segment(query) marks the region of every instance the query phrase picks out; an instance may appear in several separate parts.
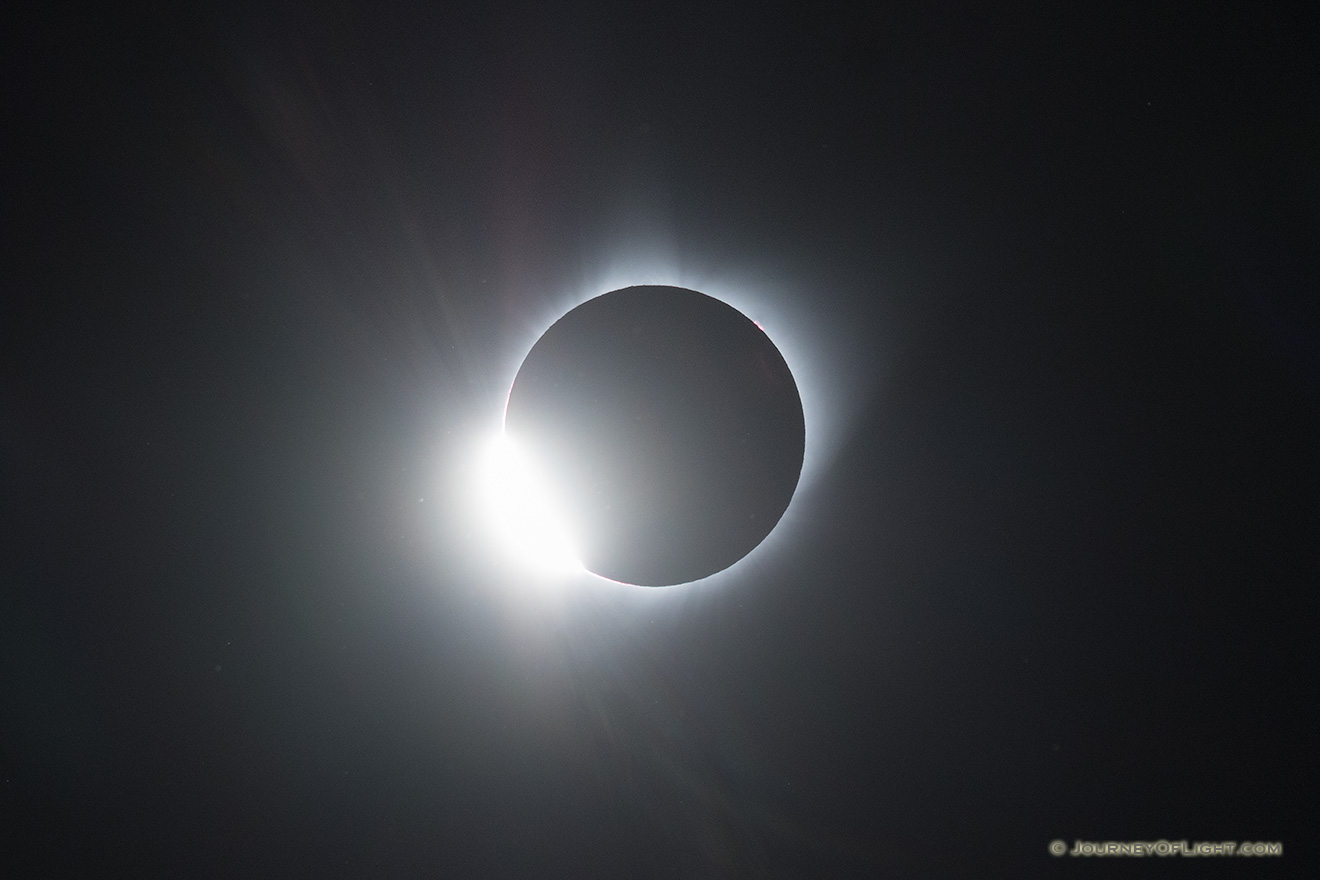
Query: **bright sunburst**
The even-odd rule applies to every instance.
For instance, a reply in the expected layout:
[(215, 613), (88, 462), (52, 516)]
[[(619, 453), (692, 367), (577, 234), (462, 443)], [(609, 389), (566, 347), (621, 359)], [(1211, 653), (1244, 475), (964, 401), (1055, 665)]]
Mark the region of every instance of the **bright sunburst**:
[(570, 577), (583, 571), (570, 524), (559, 507), (547, 482), (529, 453), (501, 431), (488, 440), (479, 470), (477, 490), (487, 530), (502, 556), (526, 573), (552, 579)]

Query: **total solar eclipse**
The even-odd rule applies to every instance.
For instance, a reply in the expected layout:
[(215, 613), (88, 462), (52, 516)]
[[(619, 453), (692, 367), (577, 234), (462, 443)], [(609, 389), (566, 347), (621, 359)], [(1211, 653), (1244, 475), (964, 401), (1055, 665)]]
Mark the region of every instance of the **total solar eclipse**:
[(541, 493), (563, 527), (581, 567), (604, 578), (642, 586), (667, 586), (698, 580), (728, 568), (760, 544), (780, 520), (795, 491), (804, 461), (805, 423), (798, 387), (781, 353), (759, 326), (728, 304), (693, 290), (669, 286), (634, 286), (606, 293), (571, 310), (547, 330), (529, 351), (513, 382), (505, 413), (505, 437), (533, 463)]

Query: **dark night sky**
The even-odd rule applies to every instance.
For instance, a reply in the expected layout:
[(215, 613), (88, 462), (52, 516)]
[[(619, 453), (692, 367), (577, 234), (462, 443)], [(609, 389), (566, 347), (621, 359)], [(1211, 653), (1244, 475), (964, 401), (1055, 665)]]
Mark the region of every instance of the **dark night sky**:
[[(1047, 853), (1050, 840), (1283, 841), (1283, 859), (1254, 859), (1249, 873), (1304, 875), (1315, 868), (1315, 668), (1320, 189), (1314, 34), (1300, 16), (1259, 7), (1216, 19), (1200, 7), (1147, 13), (922, 9), (481, 6), (388, 2), (353, 6), (6, 15), (3, 283), (0, 340), (0, 872), (6, 876), (321, 877), (943, 877), (1094, 870)], [(778, 314), (809, 409), (832, 413), (827, 445), (761, 561), (715, 583), (642, 595), (596, 586), (552, 597), (524, 590), (478, 538), (462, 491), (464, 463), (538, 330), (603, 284), (670, 283), (665, 267)]]

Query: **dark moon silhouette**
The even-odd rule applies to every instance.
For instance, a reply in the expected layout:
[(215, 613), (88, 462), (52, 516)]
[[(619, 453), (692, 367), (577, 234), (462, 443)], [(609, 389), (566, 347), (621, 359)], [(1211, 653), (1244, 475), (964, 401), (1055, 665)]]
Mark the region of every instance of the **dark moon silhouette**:
[(527, 355), (512, 386), (505, 415), (505, 433), (532, 452), (575, 532), (583, 564), (592, 573), (624, 583), (657, 587), (685, 583), (719, 572), (745, 556), (767, 536), (787, 509), (804, 463), (805, 423), (797, 386), (781, 354), (757, 325), (728, 304), (689, 289), (666, 286), (635, 286), (605, 294), (576, 307), (548, 329)]

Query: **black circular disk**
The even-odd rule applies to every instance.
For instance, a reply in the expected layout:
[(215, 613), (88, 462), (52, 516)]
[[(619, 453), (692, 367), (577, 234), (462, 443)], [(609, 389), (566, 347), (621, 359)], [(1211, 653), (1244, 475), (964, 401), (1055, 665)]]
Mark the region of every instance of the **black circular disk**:
[(769, 534), (788, 506), (799, 479), (804, 454), (805, 422), (797, 386), (781, 354), (757, 325), (729, 305), (692, 290), (666, 286), (639, 286), (613, 291), (576, 307), (548, 329), (527, 355), (512, 386), (505, 416), (505, 432), (534, 455), (578, 542), (582, 563), (592, 573), (626, 583), (656, 587), (689, 582), (721, 571), (745, 556)]

